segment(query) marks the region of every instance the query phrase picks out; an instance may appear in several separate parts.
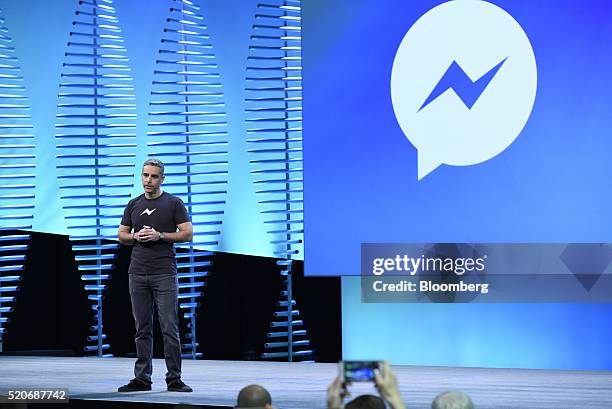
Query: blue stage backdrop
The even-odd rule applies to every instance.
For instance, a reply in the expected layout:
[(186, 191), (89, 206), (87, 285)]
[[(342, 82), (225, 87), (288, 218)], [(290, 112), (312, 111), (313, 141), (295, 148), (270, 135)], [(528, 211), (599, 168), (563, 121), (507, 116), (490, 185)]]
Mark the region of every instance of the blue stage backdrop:
[[(530, 0), (383, 1), (313, 0), (303, 4), (304, 53), (305, 267), (307, 275), (359, 275), (360, 243), (457, 243), (612, 242), (611, 133), (612, 83), (608, 80), (612, 71), (612, 5), (606, 0)], [(348, 359), (391, 358), (395, 363), (499, 367), (612, 369), (612, 306), (606, 304), (576, 305), (481, 305), (362, 304), (358, 277), (343, 277), (343, 354)]]
[[(26, 89), (31, 102), (31, 112), (36, 145), (36, 204), (33, 223), (34, 230), (51, 233), (68, 234), (57, 181), (55, 137), (59, 85), (68, 42), (75, 39), (69, 36), (79, 0), (59, 0), (55, 1), (33, 0), (20, 1), (0, 0), (0, 6), (13, 40), (13, 44), (21, 65)], [(244, 254), (274, 256), (274, 250), (257, 201), (248, 151), (245, 120), (247, 63), (257, 8), (258, 1), (241, 1), (239, 5), (221, 0), (197, 1), (206, 20), (219, 69), (227, 115), (229, 140), (229, 170), (225, 211), (219, 244), (214, 250)], [(141, 164), (147, 157), (147, 132), (152, 130), (147, 125), (149, 118), (152, 85), (164, 26), (170, 8), (177, 5), (174, 1), (117, 0), (113, 2), (119, 20), (133, 79), (136, 109), (136, 148), (134, 187), (131, 193), (133, 197), (142, 193), (139, 174)], [(302, 258), (301, 251), (295, 258)]]

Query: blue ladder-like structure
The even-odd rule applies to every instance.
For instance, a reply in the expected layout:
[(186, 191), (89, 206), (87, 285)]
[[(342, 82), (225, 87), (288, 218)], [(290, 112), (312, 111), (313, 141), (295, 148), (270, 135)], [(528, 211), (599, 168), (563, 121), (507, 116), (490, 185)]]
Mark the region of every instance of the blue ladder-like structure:
[(16, 293), (19, 289), (19, 284), (31, 238), (28, 232), (15, 232), (21, 230), (30, 230), (32, 226), (35, 193), (35, 157), (31, 118), (29, 114), (29, 105), (14, 48), (3, 17), (0, 17), (0, 159), (2, 163), (0, 167), (0, 352), (2, 352), (4, 335), (7, 330), (5, 324), (11, 321), (9, 315), (13, 310), (12, 304), (16, 301)]
[(280, 359), (308, 361), (312, 355), (303, 322), (293, 296), (292, 283), (292, 273), (295, 258), (302, 252), (303, 232), (302, 102), (301, 29), (301, 4), (300, 0), (275, 1), (271, 0), (265, 4), (259, 4), (252, 35), (247, 67), (246, 108), (248, 143), (252, 146), (248, 153), (254, 157), (250, 162), (253, 167), (252, 174), (256, 176), (255, 184), (259, 187), (255, 192), (262, 198), (258, 201), (264, 208), (262, 212), (267, 226), (271, 226), (267, 232), (273, 237), (271, 243), (276, 247), (274, 251), (283, 281), (281, 299), (277, 304), (279, 310), (274, 313), (275, 320), (271, 323), (272, 329), (267, 335), (270, 341), (265, 344), (264, 359)]
[(118, 20), (111, 0), (80, 0), (65, 56), (60, 87), (56, 129), (57, 167), (62, 203), (75, 257), (94, 315), (94, 322), (84, 350), (100, 357), (113, 356), (105, 352), (110, 348), (103, 330), (103, 294), (113, 268), (119, 244), (115, 240), (123, 209), (128, 202), (133, 184), (135, 149), (135, 108), (131, 74)]
[(214, 252), (210, 250), (216, 248), (224, 211), (228, 170), (228, 137), (225, 107), (218, 68), (204, 21), (204, 17), (199, 13), (199, 6), (188, 0), (173, 0), (163, 33), (162, 44), (156, 64), (150, 110), (149, 155), (160, 158), (165, 164), (168, 181), (163, 186), (182, 199), (191, 215), (194, 228), (194, 237), (191, 243), (176, 244), (179, 287), (179, 305), (183, 318), (187, 321), (186, 342), (182, 343), (182, 357), (194, 359), (202, 357), (196, 335), (196, 314), (203, 288), (211, 266)]

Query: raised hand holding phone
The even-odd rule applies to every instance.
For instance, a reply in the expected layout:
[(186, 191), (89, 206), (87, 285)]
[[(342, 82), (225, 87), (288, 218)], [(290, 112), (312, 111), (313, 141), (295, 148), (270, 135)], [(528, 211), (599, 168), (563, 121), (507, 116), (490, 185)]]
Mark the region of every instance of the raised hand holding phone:
[(383, 399), (388, 402), (393, 409), (406, 409), (401, 397), (396, 377), (390, 367), (388, 361), (384, 361), (380, 367), (380, 369), (375, 371), (374, 376), (375, 385)]
[(327, 409), (342, 409), (344, 406), (343, 401), (345, 397), (349, 395), (349, 394), (346, 388), (346, 384), (341, 370), (339, 375), (335, 379), (329, 386), (327, 392)]

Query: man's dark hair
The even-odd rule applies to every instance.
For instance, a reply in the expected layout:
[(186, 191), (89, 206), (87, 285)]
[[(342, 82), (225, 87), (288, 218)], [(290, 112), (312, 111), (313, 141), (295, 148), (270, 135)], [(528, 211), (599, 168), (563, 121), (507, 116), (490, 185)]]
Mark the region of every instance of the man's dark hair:
[(237, 403), (236, 407), (241, 408), (258, 408), (265, 407), (266, 404), (271, 405), (272, 401), (270, 393), (263, 387), (259, 385), (253, 384), (242, 388), (238, 395), (237, 399)]
[(345, 409), (385, 409), (386, 407), (383, 399), (377, 396), (373, 395), (360, 395), (345, 405)]
[(164, 165), (162, 161), (156, 158), (149, 158), (151, 159), (147, 159), (143, 164), (143, 167), (148, 165), (153, 166), (160, 168), (160, 173), (163, 177), (164, 173)]

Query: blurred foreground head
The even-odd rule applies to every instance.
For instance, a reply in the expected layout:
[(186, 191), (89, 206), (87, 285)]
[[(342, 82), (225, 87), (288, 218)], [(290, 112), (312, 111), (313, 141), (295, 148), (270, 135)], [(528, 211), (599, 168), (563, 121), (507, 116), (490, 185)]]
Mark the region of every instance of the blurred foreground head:
[(386, 409), (386, 407), (383, 399), (377, 396), (373, 395), (360, 395), (345, 405), (345, 409)]
[(432, 403), (431, 408), (434, 409), (474, 409), (474, 406), (469, 396), (464, 393), (460, 392), (446, 392), (437, 396)]
[(254, 385), (249, 385), (240, 390), (239, 395), (238, 393), (236, 408), (272, 408), (272, 399), (270, 393), (263, 387), (259, 385), (253, 384)]

